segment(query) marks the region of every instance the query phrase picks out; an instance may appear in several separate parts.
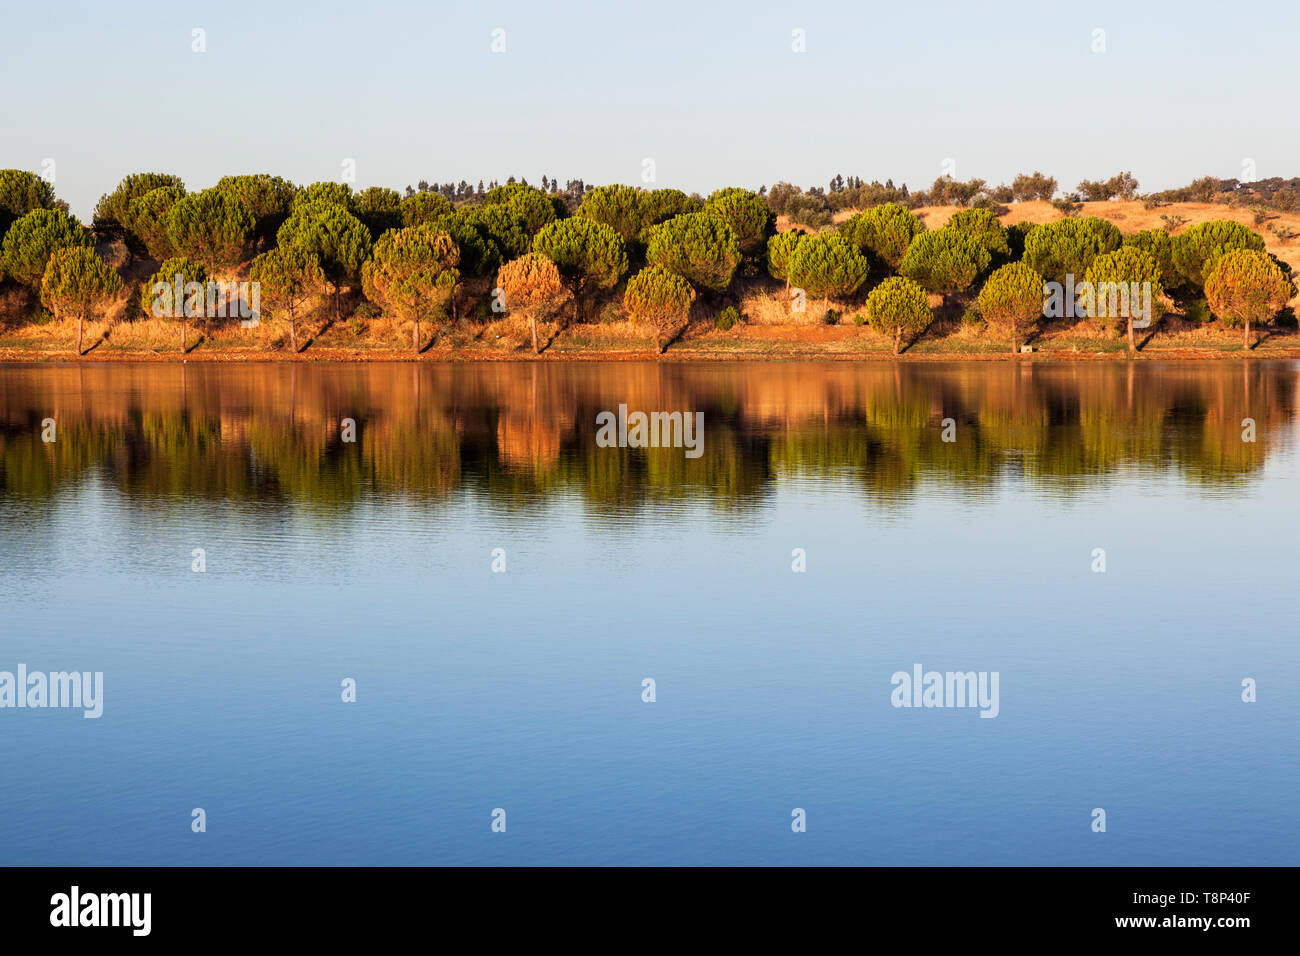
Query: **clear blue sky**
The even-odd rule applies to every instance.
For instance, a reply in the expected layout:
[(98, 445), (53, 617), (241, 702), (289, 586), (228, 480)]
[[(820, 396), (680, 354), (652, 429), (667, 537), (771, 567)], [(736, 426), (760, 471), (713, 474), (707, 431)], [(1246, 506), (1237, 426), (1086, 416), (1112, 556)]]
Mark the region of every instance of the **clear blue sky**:
[[(644, 158), (654, 159), (658, 185), (705, 192), (723, 185), (823, 184), (837, 172), (927, 186), (952, 158), (957, 177), (1000, 182), (1037, 167), (1066, 186), (1129, 168), (1146, 190), (1184, 184), (1200, 174), (1241, 177), (1243, 160), (1253, 159), (1258, 177), (1300, 175), (1300, 125), (1285, 107), (1294, 100), (1300, 4), (1177, 2), (805, 3), (724, 2), (586, 3), (569, 0), (471, 3), (360, 2), (79, 2), (2, 0), (0, 165), (40, 171), (43, 160), (55, 160), (56, 190), (83, 219), (124, 174), (145, 169), (179, 173), (191, 189), (210, 185), (223, 174), (266, 171), (303, 183), (341, 177), (344, 159), (356, 160), (356, 186), (521, 176), (640, 183)], [(193, 28), (206, 30), (206, 53), (191, 52)], [(806, 53), (791, 51), (794, 29), (806, 30)], [(1105, 30), (1105, 53), (1092, 53), (1095, 28)], [(505, 30), (505, 53), (491, 52), (496, 28)]]

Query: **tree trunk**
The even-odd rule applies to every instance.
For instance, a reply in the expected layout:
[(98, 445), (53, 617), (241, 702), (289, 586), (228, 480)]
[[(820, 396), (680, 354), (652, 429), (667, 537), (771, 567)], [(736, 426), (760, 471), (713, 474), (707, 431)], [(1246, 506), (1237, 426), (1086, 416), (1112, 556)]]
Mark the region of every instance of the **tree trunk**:
[(537, 321), (535, 315), (530, 315), (530, 320), (532, 343), (534, 354), (540, 354), (539, 349), (537, 331)]
[(185, 352), (186, 324), (183, 318), (180, 324), (180, 345), (182, 354), (186, 353)]
[(896, 326), (896, 333), (894, 343), (894, 354), (896, 355), (900, 354), (902, 331), (902, 326)]
[(420, 341), (419, 330), (419, 321), (417, 317), (413, 321), (413, 350), (418, 356), (419, 352)]
[(1250, 332), (1250, 321), (1248, 317), (1244, 323), (1244, 329), (1243, 350), (1250, 351), (1250, 341), (1251, 337)]
[(1011, 339), (1011, 353), (1013, 356), (1017, 354), (1017, 341), (1015, 336), (1013, 335)]
[(1127, 322), (1127, 327), (1128, 345), (1130, 354), (1135, 354), (1136, 350), (1134, 325), (1132, 317), (1130, 316)]
[(78, 356), (82, 356), (83, 328), (84, 313), (79, 313), (78, 317), (77, 340), (76, 349)]
[(298, 351), (296, 339), (296, 323), (295, 321), (291, 316), (290, 321), (291, 350), (295, 355)]

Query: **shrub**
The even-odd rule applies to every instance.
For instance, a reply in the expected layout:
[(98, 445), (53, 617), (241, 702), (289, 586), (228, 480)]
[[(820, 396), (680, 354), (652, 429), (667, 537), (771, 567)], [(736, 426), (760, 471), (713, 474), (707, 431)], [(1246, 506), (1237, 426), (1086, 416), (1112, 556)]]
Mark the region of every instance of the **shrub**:
[(1017, 352), (1017, 341), (1029, 333), (1043, 313), (1044, 299), (1044, 281), (1041, 275), (1022, 261), (1004, 265), (994, 271), (984, 285), (978, 296), (979, 312), (990, 328), (1010, 340), (1012, 353)]
[(873, 289), (867, 298), (865, 309), (868, 321), (873, 329), (883, 334), (894, 334), (894, 354), (900, 353), (903, 335), (915, 336), (927, 329), (933, 317), (928, 305), (926, 290), (911, 279), (900, 277), (892, 277), (886, 279)]
[(656, 352), (661, 354), (666, 348), (666, 337), (686, 321), (695, 292), (685, 279), (663, 267), (652, 265), (639, 272), (628, 281), (624, 297), (624, 309), (636, 320), (650, 324), (655, 328)]
[(661, 266), (683, 277), (694, 287), (721, 293), (728, 287), (741, 260), (741, 252), (735, 233), (721, 218), (704, 212), (678, 216), (653, 228), (648, 234), (647, 260), (651, 264)]
[(714, 323), (716, 328), (722, 331), (729, 331), (738, 323), (740, 318), (738, 310), (733, 306), (728, 306), (722, 310), (716, 318)]
[(1072, 218), (1078, 215), (1082, 207), (1076, 194), (1071, 195), (1059, 197), (1050, 201), (1052, 206), (1064, 216), (1067, 218)]

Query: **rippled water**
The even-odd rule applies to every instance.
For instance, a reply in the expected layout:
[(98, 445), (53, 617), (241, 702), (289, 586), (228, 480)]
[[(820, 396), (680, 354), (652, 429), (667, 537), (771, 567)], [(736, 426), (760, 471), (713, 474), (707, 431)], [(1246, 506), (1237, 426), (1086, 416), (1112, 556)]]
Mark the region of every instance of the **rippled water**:
[[(1295, 864), (1298, 854), (1297, 554), (1296, 365), (1258, 361), (1175, 364), (657, 364), (0, 366), (0, 670), (103, 671), (103, 717), (62, 709), (0, 709), (0, 862), (13, 864), (690, 863)], [(703, 454), (598, 446), (595, 415), (618, 408), (704, 412)], [(999, 672), (999, 710), (891, 707), (892, 674), (924, 670)], [(191, 833), (191, 810), (206, 810), (207, 833)], [(806, 810), (807, 833), (791, 832), (792, 809)], [(1107, 833), (1091, 831), (1093, 808), (1106, 809)], [(356, 679), (357, 703), (340, 700), (343, 679)], [(506, 810), (507, 832), (491, 832), (493, 809)], [(1257, 681), (1258, 702), (1241, 701), (1245, 678)], [(656, 701), (642, 702), (642, 679), (656, 681)]]

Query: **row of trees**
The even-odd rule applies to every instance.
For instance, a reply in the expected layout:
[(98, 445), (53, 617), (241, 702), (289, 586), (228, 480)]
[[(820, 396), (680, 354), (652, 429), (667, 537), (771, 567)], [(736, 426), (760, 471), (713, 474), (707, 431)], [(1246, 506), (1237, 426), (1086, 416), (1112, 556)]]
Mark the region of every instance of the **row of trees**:
[[(127, 176), (96, 208), (95, 233), (120, 237), (130, 249), (160, 263), (142, 290), (141, 307), (153, 314), (155, 284), (196, 283), (233, 275), (247, 261), (249, 279), (260, 283), (262, 310), (288, 321), (291, 348), (298, 350), (297, 322), (312, 302), (325, 296), (337, 321), (343, 289), (359, 289), (384, 311), (412, 324), (412, 349), (422, 350), (421, 321), (457, 320), (461, 293), (472, 282), (489, 291), (493, 312), (512, 312), (528, 319), (534, 349), (540, 351), (538, 322), (586, 317), (593, 297), (623, 286), (624, 313), (654, 328), (660, 350), (683, 327), (698, 295), (719, 301), (741, 268), (763, 268), (804, 299), (850, 300), (864, 290), (863, 319), (894, 340), (896, 350), (932, 321), (931, 296), (947, 306), (966, 297), (977, 304), (986, 321), (1016, 344), (1051, 307), (1044, 282), (1138, 283), (1150, 288), (1153, 301), (1181, 289), (1203, 294), (1221, 320), (1245, 326), (1272, 318), (1292, 294), (1288, 269), (1265, 253), (1261, 236), (1227, 219), (1204, 223), (1176, 236), (1154, 229), (1124, 237), (1111, 222), (1093, 217), (1005, 228), (988, 208), (965, 208), (933, 231), (902, 203), (886, 202), (855, 214), (834, 230), (776, 232), (771, 198), (739, 187), (718, 190), (704, 200), (673, 189), (644, 190), (622, 185), (585, 188), (574, 215), (559, 195), (518, 182), (492, 187), (477, 204), (456, 205), (439, 191), (354, 190), (344, 183), (318, 183), (302, 188), (268, 175), (224, 177), (212, 188), (190, 193), (175, 175), (146, 173)], [(78, 317), (78, 352), (83, 319), (122, 291), (122, 279), (93, 252), (91, 232), (58, 207), (49, 185), (28, 172), (0, 170), (0, 212), (8, 221), (0, 251), (0, 274), (31, 288), (52, 311)], [(1056, 184), (1035, 172), (1012, 187), (1038, 195)], [(832, 193), (864, 188), (862, 182), (832, 182)], [(1123, 173), (1110, 185), (1137, 188)], [(1129, 314), (1129, 347), (1136, 348)]]

